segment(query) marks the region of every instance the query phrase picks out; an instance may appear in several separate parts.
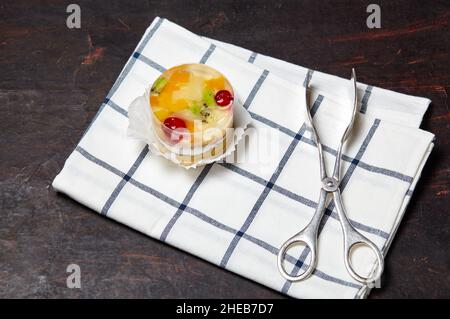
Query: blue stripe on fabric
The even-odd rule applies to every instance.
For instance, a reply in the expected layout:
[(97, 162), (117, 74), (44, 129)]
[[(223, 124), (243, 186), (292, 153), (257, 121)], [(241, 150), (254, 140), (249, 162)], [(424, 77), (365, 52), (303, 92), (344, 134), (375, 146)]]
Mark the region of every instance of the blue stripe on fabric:
[(221, 166), (222, 166), (232, 171), (237, 173), (242, 176), (246, 177), (252, 180), (261, 185), (266, 186), (268, 182), (264, 179), (241, 168), (237, 166), (230, 163), (222, 162), (221, 162), (217, 164)]
[(369, 85), (370, 86), (367, 86), (361, 103), (360, 112), (364, 114), (366, 113), (369, 99), (372, 91), (373, 90), (373, 86)]
[(130, 179), (142, 162), (148, 153), (149, 151), (148, 146), (146, 145), (139, 155), (138, 157), (129, 170), (118, 184), (106, 202), (101, 211), (102, 215), (106, 216), (111, 206), (114, 202), (125, 185)]
[[(180, 207), (183, 204), (156, 190), (146, 185), (139, 182), (130, 176), (129, 181), (130, 184), (168, 204), (176, 208)], [(237, 234), (238, 230), (232, 228), (208, 216), (193, 208), (186, 206), (184, 211), (218, 228), (233, 234)], [(126, 174), (94, 156), (81, 147), (79, 145), (76, 149), (83, 157), (118, 176), (122, 178), (127, 175)], [(247, 234), (242, 234), (243, 238), (251, 242), (275, 255), (278, 253), (278, 249), (267, 243), (261, 240)], [(362, 287), (354, 284), (326, 274), (318, 270), (313, 274), (322, 279), (340, 284), (341, 285), (347, 286), (359, 289)], [(291, 255), (287, 255), (285, 259), (293, 265), (297, 260)]]
[(202, 170), (196, 179), (186, 195), (182, 203), (178, 208), (176, 212), (171, 219), (164, 229), (160, 236), (160, 240), (165, 241), (169, 233), (178, 219), (182, 214), (189, 202), (200, 185), (201, 184), (212, 167), (213, 164), (207, 164)]
[[(272, 187), (268, 187), (269, 183), (274, 185), (279, 176), (284, 168), (285, 165), (289, 159), (293, 152), (299, 141), (299, 138), (294, 138), (291, 142), (273, 174), (272, 175), (268, 183), (254, 205), (250, 213), (247, 217), (238, 234), (235, 235), (227, 249), (221, 261), (220, 266), (225, 268), (231, 256), (238, 244), (242, 236), (241, 234), (245, 233), (254, 219), (263, 203), (267, 197)], [(303, 124), (299, 131), (297, 135), (301, 137), (304, 133), (306, 128), (306, 124)]]
[(303, 85), (306, 88), (308, 88), (314, 71), (310, 69), (308, 69), (306, 76), (304, 80)]
[(310, 110), (310, 113), (312, 117), (314, 117), (316, 113), (324, 98), (324, 96), (320, 95), (319, 95), (318, 96)]
[(153, 68), (162, 73), (167, 69), (156, 62), (147, 57), (142, 54), (138, 52), (135, 52), (133, 55), (134, 58), (139, 60), (143, 62)]
[(154, 36), (155, 33), (160, 27), (165, 20), (164, 18), (159, 18), (155, 25), (149, 32), (142, 42), (141, 43), (136, 50), (138, 52), (142, 52), (145, 47), (148, 43), (150, 39)]
[(126, 175), (124, 173), (103, 161), (99, 160), (99, 159), (88, 152), (83, 148), (80, 146), (76, 146), (75, 150), (87, 159), (96, 164), (108, 170), (118, 176), (122, 178)]
[[(395, 178), (408, 183), (412, 183), (413, 179), (413, 177), (408, 176), (398, 172), (391, 170), (370, 165), (364, 162), (360, 161), (358, 166), (364, 169), (373, 173), (376, 173)], [(351, 162), (350, 157), (344, 155), (343, 158), (345, 157), (344, 161)]]
[(255, 59), (256, 59), (257, 54), (256, 52), (252, 52), (248, 60), (249, 63), (254, 63)]
[(216, 48), (216, 45), (212, 44), (211, 44), (206, 52), (201, 59), (199, 63), (204, 64), (205, 64), (212, 54)]
[(258, 79), (256, 83), (253, 87), (249, 95), (243, 105), (245, 109), (248, 109), (261, 86), (265, 80), (269, 73), (269, 71), (268, 70), (264, 70), (261, 75)]
[(113, 101), (110, 99), (106, 98), (104, 101), (105, 104), (109, 105), (112, 109), (125, 116), (126, 117), (128, 117), (128, 112), (124, 109), (118, 105)]
[(272, 121), (262, 116), (250, 111), (248, 111), (252, 118), (258, 121), (271, 127), (279, 130), (289, 136), (294, 137), (296, 136), (296, 133), (291, 130)]
[(88, 132), (92, 126), (93, 124), (102, 112), (105, 107), (108, 104), (102, 103), (98, 110), (92, 119), (88, 126), (84, 131), (81, 138), (81, 141)]
[[(362, 158), (370, 142), (376, 131), (379, 126), (380, 120), (376, 119), (374, 122), (356, 155), (355, 158), (358, 161)], [(341, 181), (340, 186), (340, 191), (343, 193), (346, 186), (359, 162), (352, 162)], [(302, 265), (306, 259), (310, 251), (309, 247), (305, 247), (302, 252), (300, 256), (291, 273), (291, 275), (297, 275)], [(326, 223), (334, 208), (334, 201), (331, 201), (326, 209), (326, 213), (323, 217), (320, 224), (318, 232), (318, 237), (319, 237)], [(292, 283), (291, 281), (286, 281), (281, 291), (284, 293), (287, 293)]]

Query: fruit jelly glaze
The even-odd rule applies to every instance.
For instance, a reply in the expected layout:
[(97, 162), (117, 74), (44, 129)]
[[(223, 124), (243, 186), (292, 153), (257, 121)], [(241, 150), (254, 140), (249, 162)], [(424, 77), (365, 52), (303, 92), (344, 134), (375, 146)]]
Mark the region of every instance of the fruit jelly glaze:
[[(151, 89), (150, 101), (155, 127), (161, 127), (157, 130), (158, 135), (164, 138), (173, 144), (178, 142), (183, 138), (179, 135), (174, 138), (172, 132), (177, 129), (184, 129), (191, 133), (201, 133), (210, 128), (217, 128), (221, 130), (231, 127), (233, 115), (232, 103), (234, 99), (232, 87), (226, 78), (219, 72), (208, 66), (200, 64), (185, 64), (169, 69), (156, 79)], [(167, 136), (162, 136), (161, 131)]]

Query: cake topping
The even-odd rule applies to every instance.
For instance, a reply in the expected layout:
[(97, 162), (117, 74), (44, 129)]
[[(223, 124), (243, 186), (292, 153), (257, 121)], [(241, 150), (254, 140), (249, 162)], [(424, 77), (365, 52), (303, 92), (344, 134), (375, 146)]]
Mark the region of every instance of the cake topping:
[[(179, 118), (175, 117), (169, 117), (164, 120), (163, 125), (169, 130), (165, 130), (165, 132), (167, 136), (171, 141), (171, 142), (176, 143), (180, 141), (183, 137), (182, 133), (181, 135), (181, 130), (187, 128), (185, 121)], [(179, 132), (174, 132), (175, 130), (179, 130)]]
[[(154, 115), (155, 127), (160, 127), (165, 133), (160, 136), (170, 137), (168, 142), (173, 143), (181, 142), (182, 134), (172, 134), (171, 131), (181, 128), (186, 129), (185, 135), (191, 133), (204, 139), (203, 132), (211, 128), (223, 130), (232, 125), (233, 113), (232, 103), (234, 99), (231, 85), (221, 73), (210, 67), (203, 64), (184, 64), (167, 70), (157, 79), (152, 86), (150, 94), (150, 105)], [(192, 139), (185, 139), (186, 143)]]
[(216, 93), (215, 98), (216, 103), (220, 106), (227, 106), (233, 101), (233, 97), (231, 93), (229, 91), (225, 90), (221, 90)]

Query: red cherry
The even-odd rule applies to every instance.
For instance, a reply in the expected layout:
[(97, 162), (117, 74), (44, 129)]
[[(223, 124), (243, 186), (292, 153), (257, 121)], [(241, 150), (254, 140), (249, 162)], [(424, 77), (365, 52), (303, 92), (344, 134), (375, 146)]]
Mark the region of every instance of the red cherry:
[(172, 143), (177, 143), (182, 140), (183, 136), (182, 133), (184, 130), (182, 129), (187, 129), (187, 127), (185, 121), (179, 118), (175, 117), (169, 117), (165, 119), (163, 123), (166, 128), (168, 128), (168, 130), (164, 130), (165, 133)]
[(228, 106), (233, 100), (233, 98), (232, 93), (226, 90), (221, 90), (216, 93), (215, 98), (216, 103), (220, 106)]
[(175, 117), (169, 117), (165, 119), (163, 123), (166, 127), (172, 130), (174, 130), (178, 128), (185, 128), (187, 127), (185, 121), (179, 118)]

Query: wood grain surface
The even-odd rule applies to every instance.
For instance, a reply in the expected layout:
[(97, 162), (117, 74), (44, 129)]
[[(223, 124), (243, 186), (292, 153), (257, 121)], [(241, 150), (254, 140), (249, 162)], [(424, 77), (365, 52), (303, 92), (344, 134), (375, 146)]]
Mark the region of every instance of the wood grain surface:
[[(81, 6), (81, 29), (66, 28), (66, 6), (74, 1), (3, 1), (0, 5), (0, 253), (0, 297), (53, 298), (105, 298), (109, 297), (174, 298), (284, 298), (280, 294), (143, 235), (99, 215), (53, 190), (50, 185), (90, 122), (115, 79), (147, 27), (156, 16), (165, 17), (199, 34), (244, 46), (252, 50), (325, 72), (347, 77), (351, 67), (356, 67), (361, 82), (401, 92), (430, 98), (432, 103), (421, 127), (436, 134), (436, 145), (388, 255), (381, 288), (373, 291), (370, 298), (403, 298), (450, 297), (450, 213), (450, 115), (448, 103), (450, 80), (450, 2), (414, 0), (366, 1), (230, 1), (76, 1)], [(71, 263), (80, 264), (82, 271), (82, 289), (66, 288), (66, 266)], [(373, 2), (380, 4), (382, 9), (382, 29), (368, 29), (366, 7)]]

